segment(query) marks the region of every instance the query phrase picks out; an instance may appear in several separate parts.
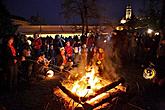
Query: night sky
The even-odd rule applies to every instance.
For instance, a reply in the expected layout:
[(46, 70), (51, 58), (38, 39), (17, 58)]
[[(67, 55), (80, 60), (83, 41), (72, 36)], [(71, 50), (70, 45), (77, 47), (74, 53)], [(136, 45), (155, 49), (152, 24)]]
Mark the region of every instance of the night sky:
[[(37, 13), (45, 20), (47, 24), (64, 24), (65, 22), (65, 21), (62, 15), (60, 15), (61, 9), (61, 4), (62, 0), (5, 0), (3, 1), (9, 11), (12, 15), (15, 15), (23, 17), (27, 19), (31, 17), (29, 16), (36, 16), (37, 14)], [(106, 8), (106, 11), (104, 12), (103, 13), (107, 15), (112, 21), (121, 19), (124, 15), (125, 11), (124, 11), (126, 6), (128, 2), (128, 0), (99, 0), (100, 4)], [(132, 0), (132, 7), (135, 14), (138, 15), (139, 13), (139, 9), (145, 8), (144, 7), (144, 0)]]

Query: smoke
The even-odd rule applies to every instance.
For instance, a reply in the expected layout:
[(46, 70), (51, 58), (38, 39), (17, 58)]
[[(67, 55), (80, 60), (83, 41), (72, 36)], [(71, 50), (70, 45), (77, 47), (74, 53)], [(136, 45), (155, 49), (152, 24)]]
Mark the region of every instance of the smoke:
[(119, 74), (118, 74), (120, 63), (120, 57), (119, 59), (118, 54), (116, 48), (114, 52), (113, 49), (113, 45), (112, 41), (106, 42), (103, 41), (105, 40), (100, 40), (98, 43), (99, 47), (103, 48), (104, 50), (105, 57), (104, 60), (103, 64), (104, 66), (104, 70), (103, 77), (106, 79), (113, 81), (119, 78)]
[[(100, 39), (98, 43), (97, 42), (98, 46), (96, 47), (101, 48), (105, 49), (104, 50), (104, 55), (103, 68), (103, 72), (101, 73), (101, 77), (103, 77), (103, 79), (107, 79), (108, 80), (113, 81), (119, 78), (119, 74), (120, 58), (118, 56), (118, 51), (116, 48), (114, 52), (113, 50), (113, 45), (111, 41), (109, 41), (105, 42), (105, 39)], [(73, 68), (70, 72), (72, 73), (70, 77), (69, 78), (70, 80), (74, 80), (73, 81), (78, 79), (85, 75), (86, 71), (85, 69), (87, 68), (85, 55), (78, 56), (80, 57), (80, 62), (78, 66), (79, 67)]]

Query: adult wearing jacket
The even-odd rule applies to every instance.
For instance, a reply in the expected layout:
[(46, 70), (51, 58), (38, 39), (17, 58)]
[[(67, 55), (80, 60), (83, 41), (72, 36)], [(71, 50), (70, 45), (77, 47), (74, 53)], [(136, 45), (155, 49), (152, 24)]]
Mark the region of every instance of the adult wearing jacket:
[(5, 45), (4, 44), (4, 48), (3, 53), (4, 51), (3, 57), (3, 61), (4, 59), (3, 63), (5, 75), (7, 79), (7, 88), (8, 86), (10, 90), (12, 90), (16, 89), (18, 81), (17, 83), (17, 76), (18, 78), (17, 73), (17, 63), (16, 54), (16, 50), (14, 46), (14, 36), (9, 36)]
[(40, 54), (41, 53), (42, 41), (38, 34), (35, 34), (34, 37), (33, 45), (34, 55), (36, 59)]

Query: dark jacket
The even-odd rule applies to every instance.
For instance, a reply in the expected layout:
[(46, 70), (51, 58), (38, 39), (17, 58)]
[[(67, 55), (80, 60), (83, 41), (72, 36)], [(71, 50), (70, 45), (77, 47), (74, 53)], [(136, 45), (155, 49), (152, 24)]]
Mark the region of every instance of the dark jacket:
[(59, 55), (58, 53), (57, 58), (57, 66), (61, 66), (63, 62), (63, 59), (60, 53)]

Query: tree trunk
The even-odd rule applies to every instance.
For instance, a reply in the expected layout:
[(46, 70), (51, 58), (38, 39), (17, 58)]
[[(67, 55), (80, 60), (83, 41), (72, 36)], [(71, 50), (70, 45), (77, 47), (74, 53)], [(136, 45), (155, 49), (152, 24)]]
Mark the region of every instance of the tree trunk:
[(85, 31), (86, 37), (88, 32), (89, 32), (88, 25), (88, 17), (86, 15), (85, 21), (86, 29), (86, 33)]
[(85, 23), (86, 29), (85, 27), (86, 31), (85, 29), (85, 34), (87, 37), (88, 29), (88, 22), (87, 11), (87, 7), (85, 5), (84, 9), (85, 7)]
[(84, 17), (82, 12), (81, 17), (82, 29), (82, 35), (84, 35), (85, 26), (85, 22)]
[(85, 34), (87, 37), (88, 29), (88, 13), (87, 4), (87, 0), (83, 0), (84, 6), (84, 13), (85, 25)]

